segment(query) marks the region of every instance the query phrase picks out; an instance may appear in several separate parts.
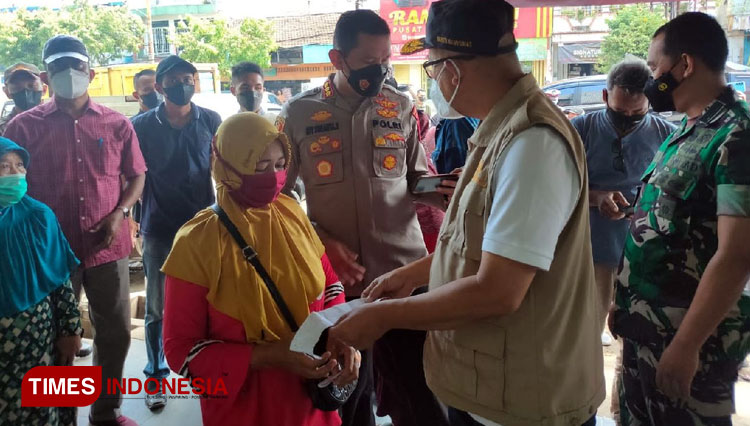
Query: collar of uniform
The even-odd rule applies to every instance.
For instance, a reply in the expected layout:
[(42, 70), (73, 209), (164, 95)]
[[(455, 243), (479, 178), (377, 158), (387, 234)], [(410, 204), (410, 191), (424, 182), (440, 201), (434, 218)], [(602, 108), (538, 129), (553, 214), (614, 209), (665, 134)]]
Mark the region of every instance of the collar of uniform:
[(535, 90), (539, 90), (538, 86), (532, 74), (527, 74), (518, 80), (510, 90), (497, 102), (469, 140), (473, 144), (477, 146), (487, 146), (495, 134), (498, 130), (498, 124), (502, 122), (511, 110), (515, 108), (518, 103), (524, 100)]
[(724, 116), (724, 115), (732, 106), (736, 101), (734, 94), (734, 90), (731, 86), (727, 86), (715, 100), (705, 110), (702, 116), (698, 121), (702, 124), (707, 126), (713, 124)]
[(674, 134), (678, 137), (675, 137), (668, 144), (673, 145), (692, 133), (693, 129), (697, 127), (710, 127), (725, 116), (725, 115), (737, 101), (734, 94), (734, 90), (731, 86), (727, 86), (720, 94), (704, 111), (700, 118), (688, 128), (688, 116), (684, 117), (680, 125)]
[[(166, 115), (166, 103), (162, 102), (157, 108), (156, 117), (160, 124), (169, 123)], [(195, 104), (191, 102), (191, 121), (197, 121), (200, 117), (200, 109)]]
[[(43, 103), (40, 107), (42, 116), (46, 117), (58, 111), (59, 111), (56, 101), (56, 97), (54, 95), (49, 102)], [(89, 99), (84, 110), (84, 114), (88, 113), (89, 111), (94, 113), (97, 115), (102, 115), (104, 112), (103, 107), (89, 98)]]

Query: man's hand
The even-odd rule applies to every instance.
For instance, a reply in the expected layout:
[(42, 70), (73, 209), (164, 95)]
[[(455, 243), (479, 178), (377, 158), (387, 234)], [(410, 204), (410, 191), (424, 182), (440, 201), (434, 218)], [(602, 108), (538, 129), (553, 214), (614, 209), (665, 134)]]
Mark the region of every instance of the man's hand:
[(381, 298), (388, 298), (393, 299), (409, 297), (417, 286), (409, 276), (408, 272), (405, 268), (400, 268), (382, 275), (374, 280), (363, 292), (361, 297), (368, 302), (372, 302)]
[(590, 197), (591, 201), (591, 204), (595, 205), (604, 216), (612, 220), (621, 220), (627, 216), (622, 212), (620, 207), (627, 207), (631, 205), (625, 198), (621, 192), (617, 191), (591, 191)]
[(359, 369), (361, 365), (361, 353), (353, 347), (350, 346), (341, 348), (341, 352), (337, 357), (342, 368), (341, 372), (333, 382), (338, 386), (345, 386), (357, 380), (359, 376)]
[[(452, 198), (457, 184), (457, 180), (441, 180), (440, 186), (437, 187), (437, 192), (444, 195), (446, 198), (446, 209)], [(462, 168), (457, 168), (452, 171), (451, 174), (459, 176), (462, 174)]]
[(380, 318), (378, 306), (381, 302), (376, 303), (364, 304), (340, 318), (338, 322), (334, 326), (329, 329), (327, 345), (327, 349), (332, 353), (341, 353), (343, 347), (350, 346), (359, 349), (365, 349), (369, 348), (389, 329), (385, 324), (385, 318)]
[(342, 243), (332, 238), (327, 238), (323, 240), (326, 249), (326, 253), (334, 270), (344, 286), (352, 286), (358, 284), (364, 279), (365, 269), (363, 266), (357, 263), (358, 255), (350, 250)]
[(81, 349), (81, 337), (77, 335), (73, 336), (67, 336), (59, 337), (56, 342), (55, 365), (62, 366), (69, 366), (73, 364), (76, 354)]
[(699, 363), (699, 350), (684, 347), (673, 341), (666, 349), (663, 353), (656, 369), (656, 386), (667, 396), (674, 399), (688, 400), (690, 394), (691, 384), (698, 369)]
[(96, 226), (89, 231), (92, 233), (104, 232), (103, 241), (95, 248), (95, 252), (101, 251), (110, 247), (114, 241), (124, 221), (125, 217), (122, 211), (118, 208), (100, 221)]

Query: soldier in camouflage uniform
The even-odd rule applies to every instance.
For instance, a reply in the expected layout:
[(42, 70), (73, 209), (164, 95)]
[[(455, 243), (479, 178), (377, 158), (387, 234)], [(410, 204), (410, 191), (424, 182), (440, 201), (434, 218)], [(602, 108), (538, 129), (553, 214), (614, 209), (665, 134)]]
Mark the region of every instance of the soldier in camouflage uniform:
[(621, 402), (620, 422), (624, 425), (731, 425), (734, 388), (740, 364), (750, 349), (750, 293), (743, 291), (750, 269), (750, 141), (750, 112), (746, 103), (735, 98), (733, 89), (726, 86), (723, 70), (727, 55), (727, 41), (722, 29), (714, 19), (699, 13), (687, 13), (668, 23), (655, 34), (649, 53), (649, 64), (656, 78), (647, 85), (646, 93), (655, 111), (674, 110), (687, 113), (682, 125), (664, 142), (643, 177), (644, 182), (633, 220), (617, 282), (615, 306), (611, 316), (611, 327), (614, 334), (624, 338), (623, 366), (619, 391)]

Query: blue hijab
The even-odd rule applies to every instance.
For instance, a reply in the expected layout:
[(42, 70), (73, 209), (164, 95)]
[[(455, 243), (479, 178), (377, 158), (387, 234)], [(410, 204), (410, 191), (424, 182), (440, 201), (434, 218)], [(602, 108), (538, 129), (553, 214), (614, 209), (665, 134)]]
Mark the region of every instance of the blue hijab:
[[(0, 273), (0, 317), (9, 317), (21, 312), (38, 303), (69, 280), (71, 274), (77, 267), (79, 263), (62, 232), (56, 217), (49, 207), (31, 198), (27, 195), (17, 204), (4, 208), (0, 208)], [(22, 157), (27, 167), (29, 163), (29, 155), (27, 151), (9, 139), (0, 137), (0, 158), (10, 152), (16, 152)]]

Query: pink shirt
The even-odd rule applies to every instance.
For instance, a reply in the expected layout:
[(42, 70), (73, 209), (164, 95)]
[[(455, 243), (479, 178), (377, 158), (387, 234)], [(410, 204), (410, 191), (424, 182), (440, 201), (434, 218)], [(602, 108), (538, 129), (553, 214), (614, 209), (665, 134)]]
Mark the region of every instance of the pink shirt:
[(59, 110), (54, 99), (19, 115), (8, 124), (5, 136), (25, 148), (30, 154), (27, 177), (30, 196), (48, 205), (56, 215), (63, 231), (77, 257), (81, 260), (83, 268), (89, 268), (127, 257), (132, 249), (128, 226), (122, 226), (112, 245), (107, 249), (96, 252), (94, 248), (103, 241), (104, 232), (92, 233), (88, 231), (118, 207), (122, 190), (120, 175), (131, 178), (145, 173), (146, 167), (135, 132), (129, 120), (122, 114), (91, 101), (83, 115), (78, 120)]
[[(201, 408), (204, 425), (301, 426), (338, 426), (342, 423), (337, 412), (326, 412), (315, 409), (305, 390), (303, 379), (285, 370), (273, 368), (252, 371), (250, 367), (255, 345), (247, 343), (243, 323), (220, 312), (205, 300), (209, 289), (168, 275), (165, 283), (164, 336), (164, 350), (167, 361), (173, 371), (179, 371), (197, 347), (206, 341), (221, 341), (204, 346), (189, 362), (186, 367), (192, 378), (201, 378), (215, 382), (220, 378), (224, 380), (228, 393), (228, 398), (201, 398)], [(325, 254), (321, 260), (326, 276), (326, 289), (319, 299), (311, 304), (310, 311), (315, 312), (344, 302), (343, 289)]]

